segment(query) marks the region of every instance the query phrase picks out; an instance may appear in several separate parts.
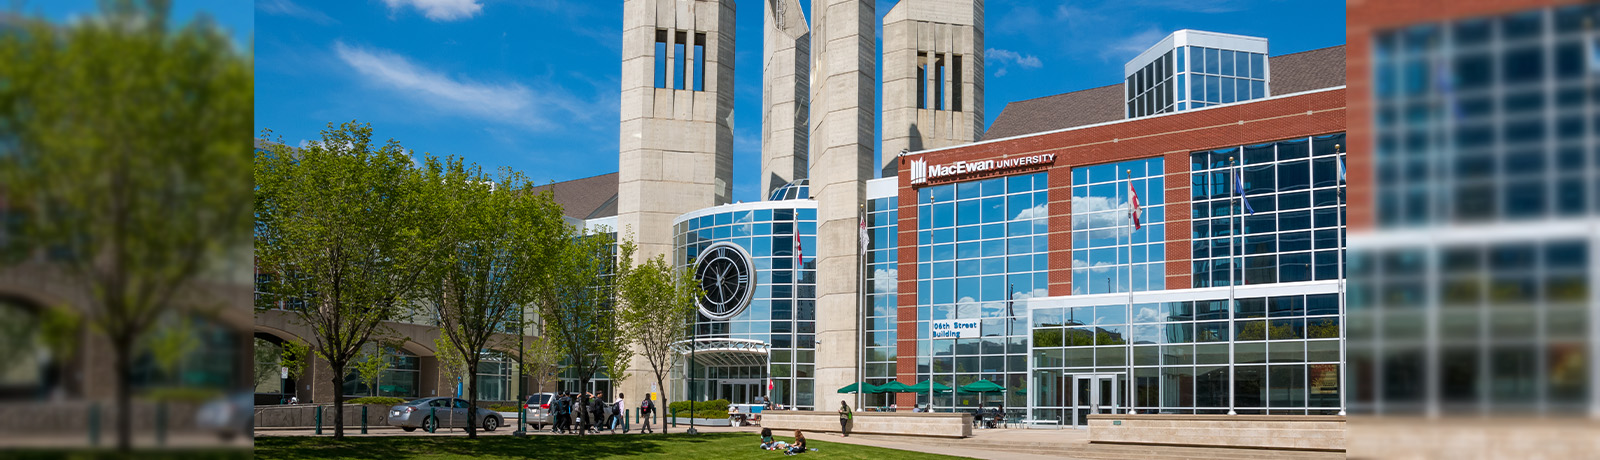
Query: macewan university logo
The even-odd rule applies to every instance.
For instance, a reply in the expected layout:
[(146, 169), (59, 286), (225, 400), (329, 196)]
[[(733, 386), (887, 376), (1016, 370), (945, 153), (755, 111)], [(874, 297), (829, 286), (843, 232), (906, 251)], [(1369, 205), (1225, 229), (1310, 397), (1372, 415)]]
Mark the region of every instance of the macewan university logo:
[(958, 176), (963, 176), (984, 173), (996, 173), (1038, 165), (1053, 164), (1056, 154), (1039, 154), (1035, 155), (994, 160), (968, 161), (958, 161), (951, 163), (929, 165), (926, 159), (914, 159), (910, 161), (909, 172), (911, 185), (926, 185), (932, 179), (954, 178)]

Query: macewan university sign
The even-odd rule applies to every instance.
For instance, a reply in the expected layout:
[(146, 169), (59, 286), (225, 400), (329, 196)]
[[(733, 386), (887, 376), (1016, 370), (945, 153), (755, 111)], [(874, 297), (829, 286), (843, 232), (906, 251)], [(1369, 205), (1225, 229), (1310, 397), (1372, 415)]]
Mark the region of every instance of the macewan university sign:
[(1042, 165), (1053, 164), (1056, 155), (1047, 153), (1020, 157), (974, 161), (959, 161), (942, 164), (928, 164), (925, 158), (910, 159), (910, 184), (915, 186), (961, 179), (999, 175), (1016, 170)]

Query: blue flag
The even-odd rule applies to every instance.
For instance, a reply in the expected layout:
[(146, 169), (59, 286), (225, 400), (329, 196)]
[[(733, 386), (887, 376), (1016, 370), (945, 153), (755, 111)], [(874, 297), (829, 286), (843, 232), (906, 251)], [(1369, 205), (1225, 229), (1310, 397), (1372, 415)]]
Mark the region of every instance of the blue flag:
[(1341, 183), (1346, 182), (1346, 168), (1344, 158), (1340, 157), (1338, 160), (1338, 178)]
[(1245, 210), (1252, 216), (1255, 212), (1248, 202), (1248, 200), (1245, 196), (1244, 188), (1242, 182), (1242, 178), (1238, 170), (1239, 169), (1234, 169), (1234, 192), (1239, 196)]

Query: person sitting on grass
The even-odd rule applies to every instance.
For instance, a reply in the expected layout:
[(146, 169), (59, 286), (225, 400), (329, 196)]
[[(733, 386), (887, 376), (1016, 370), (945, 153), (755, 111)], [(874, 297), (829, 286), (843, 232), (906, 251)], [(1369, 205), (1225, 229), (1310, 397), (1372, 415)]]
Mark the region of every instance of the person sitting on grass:
[(790, 445), (786, 451), (786, 455), (794, 455), (806, 452), (806, 440), (803, 434), (800, 430), (796, 430), (794, 435), (795, 439), (794, 443)]
[(772, 433), (770, 428), (763, 428), (761, 432), (761, 448), (765, 450), (774, 450), (776, 442), (773, 439)]

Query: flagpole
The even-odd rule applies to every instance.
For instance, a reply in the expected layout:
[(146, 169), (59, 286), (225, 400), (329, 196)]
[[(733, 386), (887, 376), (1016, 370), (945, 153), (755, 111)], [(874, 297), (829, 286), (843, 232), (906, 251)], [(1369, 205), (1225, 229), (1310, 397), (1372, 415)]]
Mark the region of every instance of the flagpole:
[(1339, 239), (1336, 270), (1337, 268), (1340, 332), (1339, 342), (1340, 348), (1340, 367), (1338, 372), (1340, 407), (1339, 416), (1346, 416), (1346, 409), (1348, 388), (1345, 384), (1346, 368), (1348, 362), (1346, 356), (1346, 336), (1344, 332), (1348, 326), (1346, 318), (1346, 285), (1345, 264), (1344, 260), (1346, 249), (1345, 211), (1347, 207), (1345, 193), (1346, 188), (1345, 179), (1346, 167), (1341, 151), (1341, 145), (1335, 144), (1335, 160), (1340, 174), (1338, 186), (1340, 203), (1336, 203), (1337, 207), (1338, 225), (1336, 232)]
[[(1230, 218), (1230, 255), (1228, 265), (1230, 282), (1229, 287), (1228, 308), (1230, 320), (1236, 305), (1236, 287), (1238, 283), (1235, 274), (1242, 275), (1236, 258), (1237, 248), (1242, 242), (1242, 238), (1235, 240), (1242, 230), (1242, 217), (1243, 209), (1241, 200), (1241, 206), (1235, 207)], [(1235, 393), (1234, 388), (1236, 387), (1234, 337), (1228, 337), (1230, 359), (1228, 368), (1229, 374), (1229, 406), (1228, 415), (1237, 415), (1235, 408)], [(1235, 157), (1229, 157), (1229, 167), (1230, 177), (1224, 179), (1231, 181), (1230, 194), (1237, 200), (1241, 192), (1242, 180), (1239, 171), (1235, 170)], [(1233, 214), (1241, 217), (1239, 226), (1233, 226)], [(1224, 333), (1232, 335), (1231, 330)]]
[[(1130, 192), (1129, 211), (1127, 218), (1128, 235), (1129, 240), (1127, 245), (1128, 261), (1128, 306), (1125, 314), (1132, 319), (1133, 299), (1133, 263), (1132, 256), (1133, 234), (1136, 230), (1135, 225), (1136, 214), (1138, 210), (1137, 203), (1138, 197), (1132, 183), (1131, 168), (1124, 171)], [(1132, 340), (1125, 339), (1127, 376), (1127, 385), (1128, 395), (1125, 399), (1128, 403), (1124, 413), (1130, 414), (1135, 413), (1133, 406), (1134, 398), (1133, 393), (1134, 389), (1133, 354)]]
[[(858, 252), (858, 294), (857, 299), (858, 343), (855, 351), (857, 358), (857, 385), (855, 410), (861, 410), (865, 399), (864, 384), (864, 362), (865, 330), (865, 272), (866, 268), (865, 259), (867, 248), (865, 244), (860, 244)], [(859, 205), (858, 216), (858, 228), (862, 231), (861, 236), (865, 237), (866, 220), (865, 203)]]

